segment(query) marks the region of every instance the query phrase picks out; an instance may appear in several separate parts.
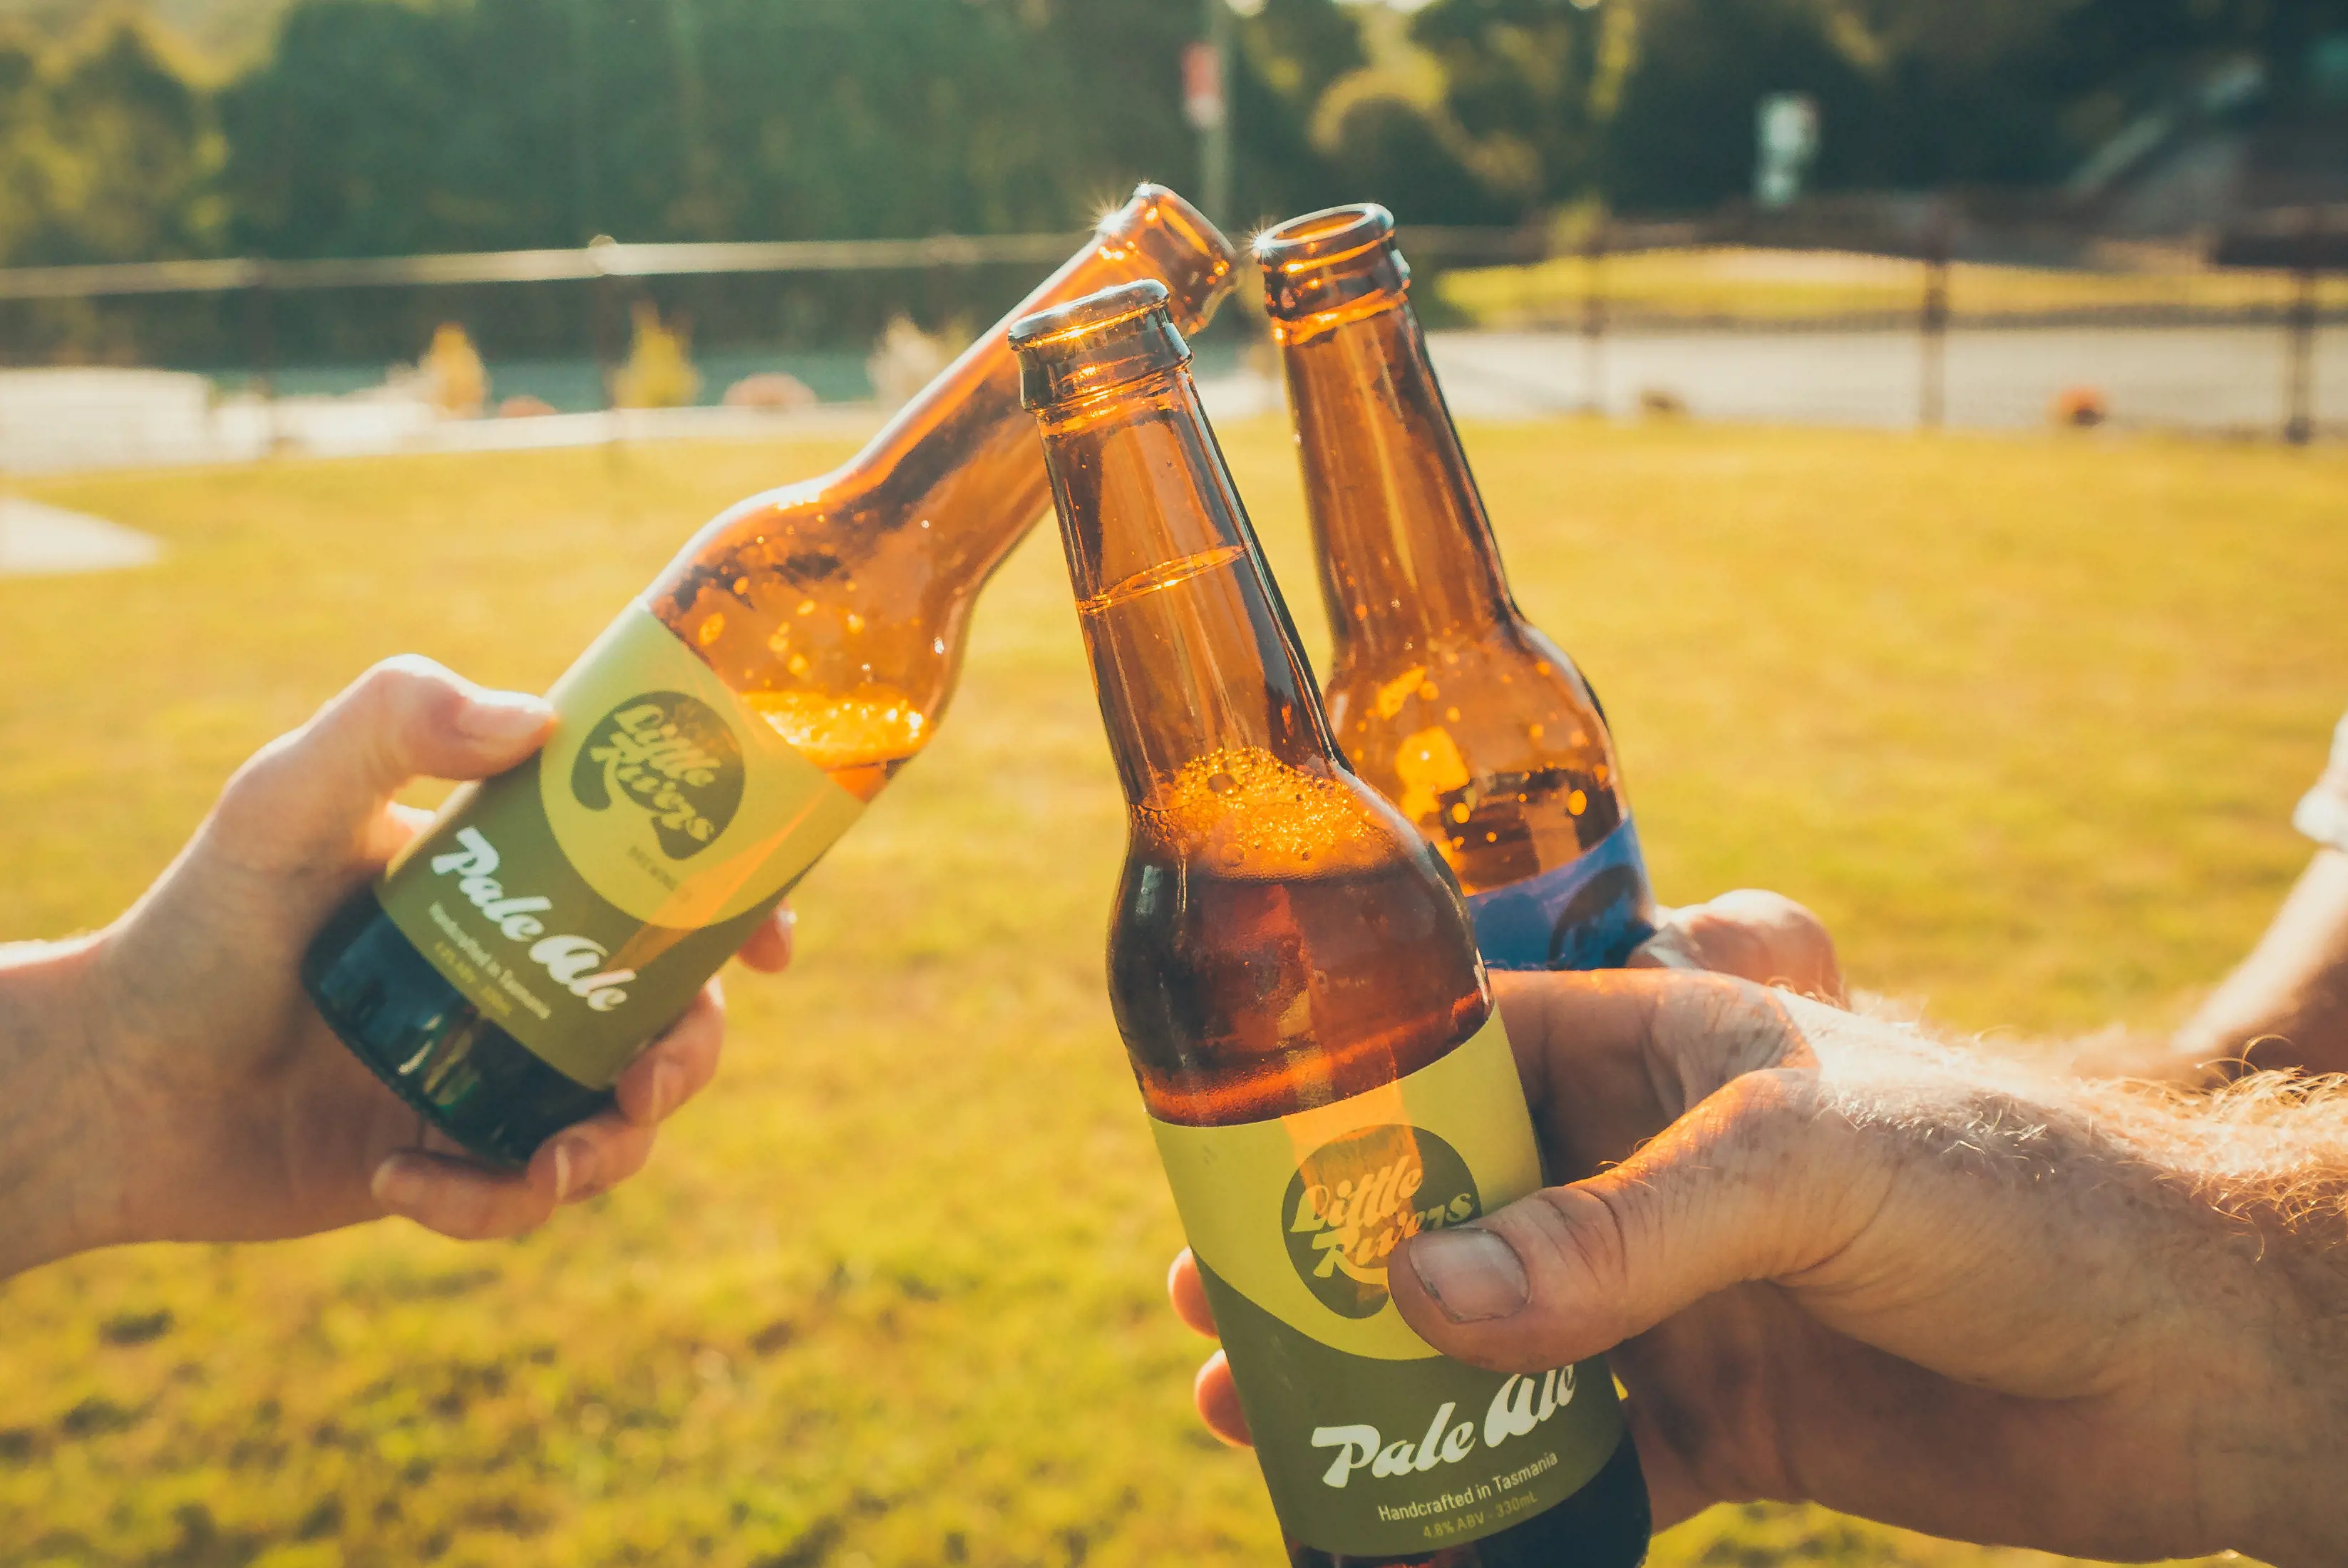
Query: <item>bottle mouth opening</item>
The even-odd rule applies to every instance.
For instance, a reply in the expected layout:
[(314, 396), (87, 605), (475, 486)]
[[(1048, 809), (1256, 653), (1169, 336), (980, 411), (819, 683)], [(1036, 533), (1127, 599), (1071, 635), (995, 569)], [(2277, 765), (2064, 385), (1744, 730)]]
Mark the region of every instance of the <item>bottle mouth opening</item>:
[(1376, 203), (1358, 203), (1330, 208), (1290, 219), (1259, 233), (1254, 240), (1254, 255), (1262, 266), (1293, 271), (1340, 263), (1390, 242), (1395, 226), (1390, 211)]
[(1408, 287), (1410, 272), (1395, 241), (1395, 222), (1390, 211), (1376, 203), (1360, 203), (1327, 209), (1292, 219), (1259, 233), (1252, 248), (1262, 273), (1267, 314), (1278, 323), (1313, 321), (1324, 325), (1375, 312), (1401, 301)]
[(1008, 341), (1021, 361), (1022, 404), (1030, 410), (1048, 408), (1136, 382), (1188, 363), (1191, 353), (1169, 312), (1169, 290), (1152, 278), (1117, 285), (1021, 318), (1009, 328)]
[(1201, 213), (1170, 188), (1144, 181), (1123, 204), (1105, 213), (1095, 227), (1096, 239), (1105, 250), (1134, 252), (1148, 255), (1154, 267), (1180, 290), (1169, 307), (1179, 327), (1195, 332), (1210, 321), (1235, 275), (1241, 253)]

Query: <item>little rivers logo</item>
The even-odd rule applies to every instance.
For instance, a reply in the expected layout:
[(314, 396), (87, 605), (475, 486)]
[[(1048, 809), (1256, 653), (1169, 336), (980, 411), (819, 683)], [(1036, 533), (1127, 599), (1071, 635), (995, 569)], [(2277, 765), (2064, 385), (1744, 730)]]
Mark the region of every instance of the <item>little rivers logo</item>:
[(1282, 1206), (1288, 1255), (1299, 1277), (1324, 1306), (1350, 1319), (1375, 1316), (1388, 1301), (1387, 1260), (1400, 1243), (1420, 1231), (1458, 1224), (1481, 1215), (1480, 1196), (1466, 1162), (1447, 1142), (1426, 1130), (1402, 1124), (1365, 1128), (1323, 1145), (1306, 1157), (1289, 1183)]
[(572, 792), (580, 804), (596, 811), (608, 810), (617, 799), (627, 801), (647, 812), (662, 851), (672, 861), (686, 860), (716, 840), (732, 821), (745, 793), (746, 768), (739, 741), (719, 713), (686, 693), (662, 691), (639, 695), (616, 707), (593, 727), (572, 770)]

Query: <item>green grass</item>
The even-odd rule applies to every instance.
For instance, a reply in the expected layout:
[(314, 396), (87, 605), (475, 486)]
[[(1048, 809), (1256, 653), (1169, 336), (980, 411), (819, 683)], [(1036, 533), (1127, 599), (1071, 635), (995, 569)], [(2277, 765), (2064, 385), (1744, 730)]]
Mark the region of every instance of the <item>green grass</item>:
[[(0, 1292), (0, 1565), (715, 1564), (715, 1568), (1274, 1561), (1271, 1520), (1251, 1465), (1207, 1440), (1187, 1411), (1195, 1344), (1163, 1312), (1159, 1280), (1179, 1234), (1104, 1002), (1099, 953), (1122, 823), (1053, 540), (1044, 534), (1010, 562), (978, 615), (965, 687), (940, 738), (800, 891), (802, 963), (779, 982), (740, 975), (722, 1088), (682, 1114), (645, 1177), (520, 1244), (461, 1248), (395, 1225), (273, 1248), (141, 1248), (40, 1271)], [(1526, 608), (1583, 660), (1613, 714), (1662, 892), (1683, 902), (1738, 883), (1783, 887), (1832, 920), (1855, 978), (1964, 1030), (2006, 1025), (2034, 1035), (2168, 1025), (2252, 937), (2306, 853), (2286, 824), (2348, 693), (2347, 454), (2136, 440), (1937, 438), (1557, 423), (1468, 432)], [(828, 465), (839, 448), (670, 449), (314, 465), (45, 482), (37, 493), (162, 535), (168, 562), (139, 574), (0, 583), (0, 937), (57, 935), (106, 921), (164, 864), (236, 762), (383, 654), (418, 648), (489, 681), (543, 686), (701, 519), (735, 495)], [(1657, 1563), (1984, 1565), (2044, 1560), (1943, 1547), (1806, 1510), (1721, 1511), (1665, 1538)], [(1225, 432), (1234, 465), (1314, 649), (1321, 645), (1285, 430), (1260, 423)]]
[[(1921, 306), (1924, 272), (1918, 262), (1837, 252), (1787, 252), (1726, 247), (1647, 251), (1608, 257), (1596, 264), (1596, 278), (1612, 318), (1653, 325), (1728, 322), (1801, 324), (1854, 316), (1913, 317)], [(2147, 311), (2279, 315), (2292, 300), (2295, 282), (2287, 272), (2251, 270), (2101, 271), (1961, 263), (1951, 268), (1950, 307), (1959, 317), (2071, 318)], [(1561, 256), (1538, 264), (1461, 270), (1440, 274), (1435, 289), (1447, 314), (1485, 326), (1579, 325), (1592, 280), (1592, 263), (1581, 256)], [(2326, 279), (2320, 285), (2320, 299), (2328, 310), (2348, 306), (2348, 280)]]

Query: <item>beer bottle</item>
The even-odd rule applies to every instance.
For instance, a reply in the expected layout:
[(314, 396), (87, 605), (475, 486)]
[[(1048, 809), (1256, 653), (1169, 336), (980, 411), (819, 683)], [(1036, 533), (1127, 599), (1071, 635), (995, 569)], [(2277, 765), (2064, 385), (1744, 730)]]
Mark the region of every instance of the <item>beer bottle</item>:
[[(542, 752), (502, 777), (460, 790), (383, 878), (339, 912), (309, 949), (304, 978), (325, 1021), (385, 1081), (468, 1149), (499, 1161), (524, 1162), (545, 1136), (608, 1105), (612, 1082), (932, 733), (954, 683), (972, 603), (990, 573), (1046, 510), (1043, 459), (1019, 400), (1017, 367), (999, 324), (953, 363), (850, 463), (829, 475), (744, 500), (712, 521), (553, 687), (557, 724)], [(1184, 322), (1204, 323), (1231, 284), (1237, 256), (1214, 227), (1173, 192), (1145, 184), (1014, 315), (1136, 278), (1161, 278)]]
[(1027, 318), (1014, 327), (1028, 406), (1036, 412), (1099, 704), (1129, 809), (1129, 841), (1107, 948), (1112, 1003), (1294, 1563), (1625, 1567), (1643, 1557), (1649, 1530), (1645, 1487), (1602, 1359), (1518, 1377), (1443, 1359), (1404, 1324), (1386, 1292), (1387, 1258), (1411, 1234), (1474, 1219), (1537, 1188), (1542, 1176), (1525, 1100), (1462, 902), (1443, 860), (1393, 807), (1347, 769), (1186, 367), (1189, 355), (1158, 285), (1144, 281)]
[(1385, 208), (1362, 204), (1302, 216), (1264, 232), (1256, 242), (1273, 334), (1280, 346), (1334, 643), (1326, 709), (1351, 762), (1438, 847), (1465, 888), (1486, 963), (1499, 969), (1614, 967), (1653, 932), (1656, 911), (1602, 707), (1573, 663), (1519, 611), (1407, 294), (1409, 274)]

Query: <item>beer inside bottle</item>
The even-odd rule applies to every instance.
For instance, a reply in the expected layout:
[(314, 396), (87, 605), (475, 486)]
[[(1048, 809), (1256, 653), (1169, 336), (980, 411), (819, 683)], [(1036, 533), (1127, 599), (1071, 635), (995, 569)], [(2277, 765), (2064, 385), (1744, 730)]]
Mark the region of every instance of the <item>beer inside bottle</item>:
[[(383, 879), (341, 909), (308, 951), (304, 979), (329, 1025), (386, 1083), (469, 1150), (519, 1164), (550, 1134), (609, 1104), (611, 1084), (933, 731), (955, 680), (968, 614), (983, 583), (1046, 509), (1047, 483), (1001, 324), (971, 346), (842, 469), (742, 502), (713, 521), (551, 691), (558, 723), (544, 750), (505, 776), (461, 789)], [(1220, 232), (1173, 192), (1145, 184), (1014, 315), (1138, 278), (1161, 280), (1183, 321), (1203, 325), (1231, 284), (1236, 256)]]
[(1266, 232), (1256, 242), (1272, 328), (1282, 354), (1334, 644), (1326, 709), (1350, 761), (1437, 846), (1466, 889), (1487, 964), (1504, 970), (1616, 966), (1653, 931), (1656, 910), (1603, 710), (1574, 664), (1519, 611), (1407, 294), (1409, 274), (1385, 208), (1363, 204), (1303, 216)]
[(1602, 1359), (1512, 1377), (1442, 1358), (1403, 1323), (1385, 1289), (1389, 1256), (1411, 1234), (1474, 1219), (1537, 1188), (1540, 1165), (1516, 1069), (1455, 882), (1430, 843), (1344, 765), (1186, 367), (1189, 355), (1156, 285), (1143, 282), (1028, 318), (1014, 327), (1029, 406), (1036, 410), (1099, 704), (1129, 809), (1128, 848), (1108, 943), (1111, 998), (1294, 1563), (1625, 1568), (1644, 1557), (1649, 1522), (1644, 1484)]

